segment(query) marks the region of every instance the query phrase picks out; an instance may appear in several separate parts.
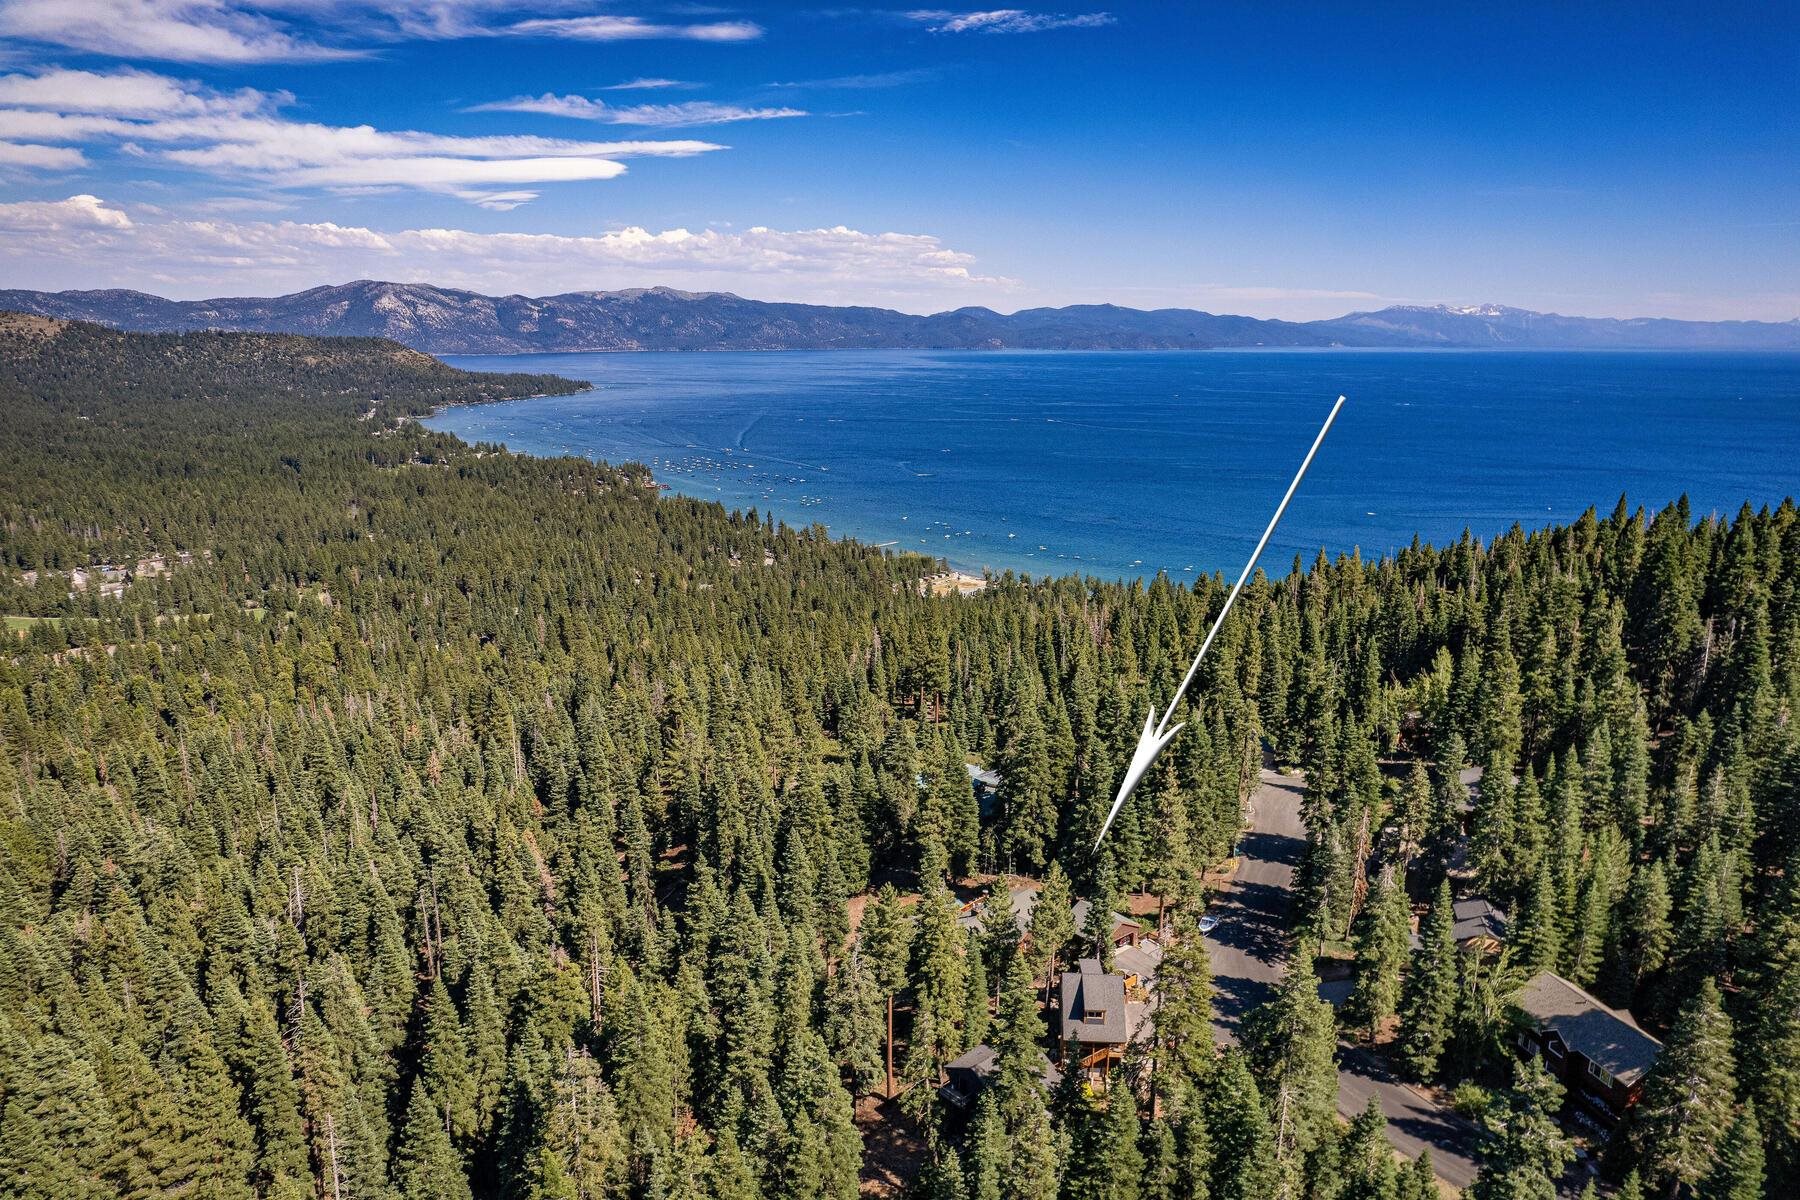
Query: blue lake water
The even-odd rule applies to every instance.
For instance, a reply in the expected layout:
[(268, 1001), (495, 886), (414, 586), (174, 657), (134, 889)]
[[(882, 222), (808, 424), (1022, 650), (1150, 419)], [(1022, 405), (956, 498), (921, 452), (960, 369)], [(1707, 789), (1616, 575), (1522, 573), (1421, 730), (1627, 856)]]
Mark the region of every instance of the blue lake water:
[(1775, 504), (1800, 489), (1800, 355), (1716, 353), (1300, 351), (1121, 353), (827, 351), (768, 353), (560, 354), (451, 358), (469, 369), (547, 371), (594, 382), (594, 392), (449, 410), (428, 421), (433, 428), (527, 452), (643, 462), (673, 491), (942, 557), (959, 567), (1124, 577), (1165, 570), (1178, 579), (1216, 570), (1235, 575), (1336, 395), (1350, 399), (1262, 563), (1283, 573), (1295, 554), (1358, 549), (1372, 557), (1421, 538), (1432, 543), (1572, 520), (1590, 505), (1608, 513), (1622, 492), (1653, 510), (1687, 492), (1697, 514)]

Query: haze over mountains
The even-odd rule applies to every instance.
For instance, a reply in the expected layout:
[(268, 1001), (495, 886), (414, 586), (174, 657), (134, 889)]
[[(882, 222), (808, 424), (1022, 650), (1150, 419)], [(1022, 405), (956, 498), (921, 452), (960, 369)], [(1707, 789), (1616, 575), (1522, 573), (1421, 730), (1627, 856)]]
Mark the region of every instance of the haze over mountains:
[(1030, 309), (1008, 314), (976, 306), (923, 316), (870, 307), (839, 307), (754, 301), (726, 293), (689, 293), (666, 288), (501, 297), (425, 285), (363, 280), (275, 297), (175, 301), (130, 290), (44, 292), (0, 289), (0, 309), (97, 322), (133, 331), (220, 330), (385, 337), (433, 354), (517, 353), (562, 351), (852, 349), (883, 348), (976, 349), (1192, 349), (1242, 347), (1330, 347), (1605, 349), (1800, 349), (1800, 323), (1567, 317), (1498, 306), (1397, 306), (1320, 321), (1294, 322), (1175, 309), (1145, 311), (1103, 304)]

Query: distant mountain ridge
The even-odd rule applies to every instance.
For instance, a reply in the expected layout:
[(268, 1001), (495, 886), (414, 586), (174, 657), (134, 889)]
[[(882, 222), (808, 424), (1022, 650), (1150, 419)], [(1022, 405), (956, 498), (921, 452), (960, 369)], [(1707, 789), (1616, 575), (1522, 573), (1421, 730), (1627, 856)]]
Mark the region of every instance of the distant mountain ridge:
[(749, 300), (727, 293), (690, 293), (662, 287), (570, 293), (542, 297), (496, 296), (426, 285), (362, 280), (279, 296), (176, 301), (130, 290), (44, 292), (0, 289), (0, 309), (101, 323), (136, 332), (218, 330), (384, 337), (435, 355), (569, 351), (850, 349), (1195, 349), (1241, 347), (1404, 347), (1587, 349), (1741, 349), (1800, 350), (1800, 323), (1570, 317), (1499, 306), (1397, 306), (1320, 321), (1294, 322), (1175, 309), (1139, 310), (1104, 304), (1029, 309), (1007, 314), (976, 306), (922, 316), (874, 307), (839, 307)]

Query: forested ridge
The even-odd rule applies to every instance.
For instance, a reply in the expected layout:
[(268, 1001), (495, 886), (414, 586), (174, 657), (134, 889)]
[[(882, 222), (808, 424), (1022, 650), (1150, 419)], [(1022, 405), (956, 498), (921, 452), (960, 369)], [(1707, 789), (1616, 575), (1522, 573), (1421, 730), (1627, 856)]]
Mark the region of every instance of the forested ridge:
[[(908, 1141), (917, 1193), (953, 1199), (1421, 1200), (1434, 1193), (1429, 1161), (1395, 1162), (1378, 1111), (1340, 1122), (1333, 1059), (1340, 1036), (1371, 1041), (1407, 1075), (1479, 1095), (1488, 1137), (1480, 1200), (1549, 1197), (1579, 1135), (1604, 1165), (1601, 1190), (1742, 1200), (1800, 1191), (1800, 811), (1800, 530), (1793, 505), (1700, 519), (1681, 501), (1371, 561), (1323, 557), (1246, 590), (1190, 694), (1186, 727), (1095, 854), (1093, 840), (1147, 708), (1173, 691), (1225, 588), (1004, 578), (970, 599), (919, 594), (929, 564), (658, 492), (644, 470), (470, 446), (407, 419), (437, 405), (576, 387), (545, 376), (471, 376), (380, 341), (229, 334), (136, 335), (32, 318), (0, 319), (0, 608), (11, 628), (0, 679), (0, 1196), (849, 1198), (865, 1172), (863, 1137)], [(1305, 771), (1307, 841), (1287, 980), (1229, 1053), (1214, 1049), (1200, 872), (1230, 854), (1264, 748)], [(1104, 1089), (1046, 1081), (1045, 978), (1105, 944), (1105, 919), (1133, 893), (1154, 895), (1171, 931), (1152, 1032)], [(1554, 1122), (1561, 1085), (1513, 1055), (1511, 996), (1537, 970), (1552, 970), (1633, 1014), (1665, 1042), (1632, 1115), (1612, 1139)], [(959, 904), (1000, 870), (1043, 882), (1028, 930), (959, 924)], [(1497, 959), (1460, 952), (1448, 936), (1452, 879), (1515, 914)], [(978, 1042), (995, 1047), (998, 1073), (966, 1116), (936, 1098), (945, 1064)], [(1353, 960), (1354, 991), (1339, 1015), (1317, 998), (1314, 962)], [(972, 760), (998, 769), (1003, 802), (984, 817), (965, 773)], [(73, 570), (125, 563), (119, 594), (74, 586)], [(899, 1098), (885, 1105), (890, 998)], [(1103, 918), (1075, 929), (1066, 901), (1077, 895)], [(1482, 767), (1471, 805), (1458, 774)]]

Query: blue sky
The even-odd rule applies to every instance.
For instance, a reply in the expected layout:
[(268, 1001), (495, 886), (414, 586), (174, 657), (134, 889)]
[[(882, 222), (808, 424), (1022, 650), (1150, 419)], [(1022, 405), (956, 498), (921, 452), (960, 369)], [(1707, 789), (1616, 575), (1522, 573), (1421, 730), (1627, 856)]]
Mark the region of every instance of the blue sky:
[(1800, 315), (1800, 11), (1791, 5), (1174, 3), (1005, 9), (420, 0), (375, 6), (340, 0), (0, 0), (0, 284), (37, 287), (129, 286), (180, 297), (268, 293), (367, 276), (531, 293), (662, 284), (777, 299), (884, 304), (916, 311), (1102, 301), (1308, 318), (1396, 302), (1500, 303), (1582, 314), (1790, 319)]

